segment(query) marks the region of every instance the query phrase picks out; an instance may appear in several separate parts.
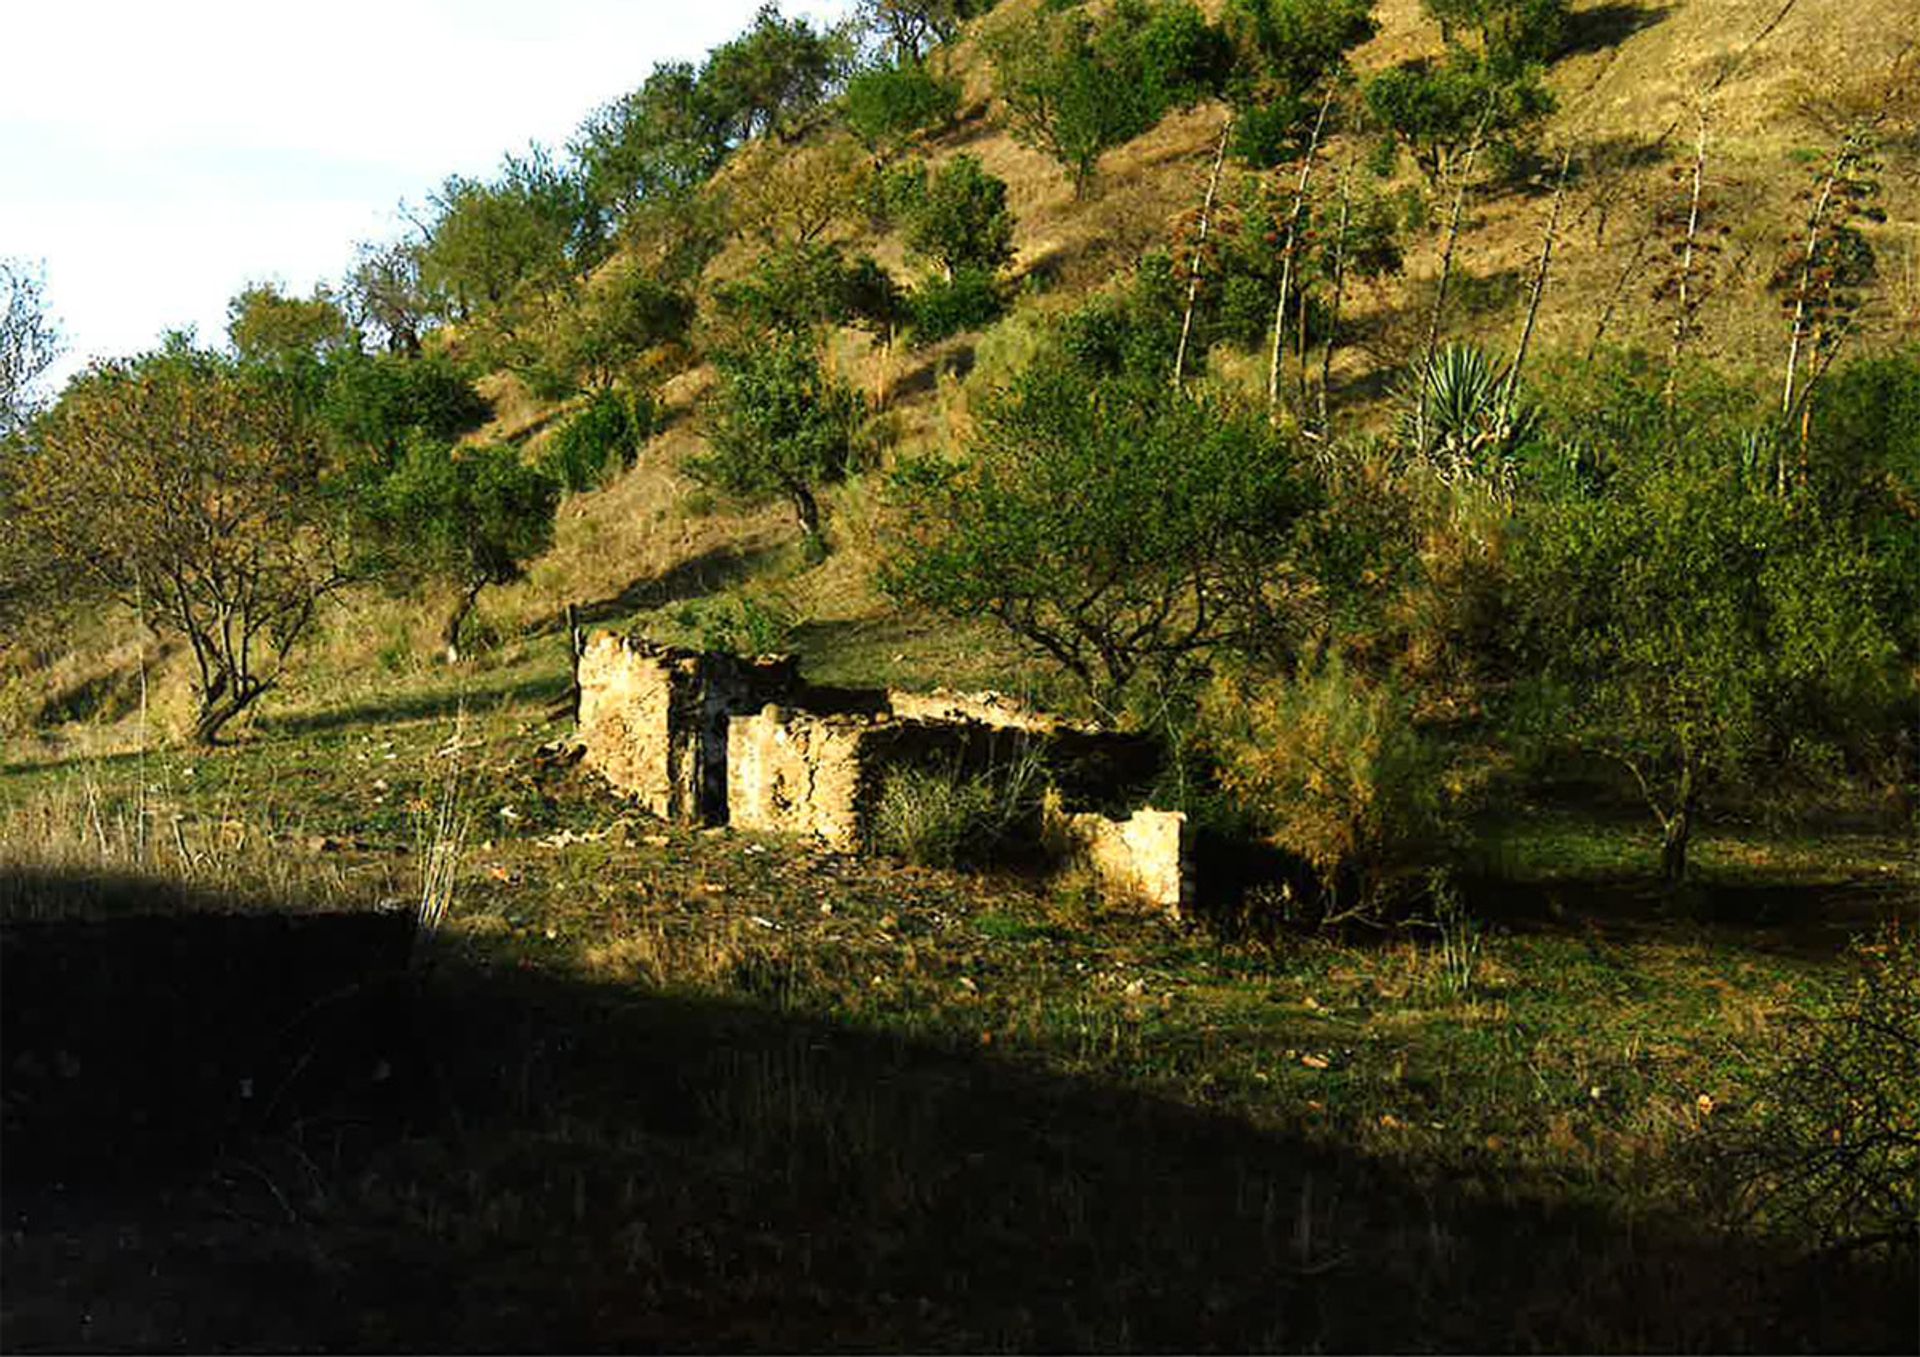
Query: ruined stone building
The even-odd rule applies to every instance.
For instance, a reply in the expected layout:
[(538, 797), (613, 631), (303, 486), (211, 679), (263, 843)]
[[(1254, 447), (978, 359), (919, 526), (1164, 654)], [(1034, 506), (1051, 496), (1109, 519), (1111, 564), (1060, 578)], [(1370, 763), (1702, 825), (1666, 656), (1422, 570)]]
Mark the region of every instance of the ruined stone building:
[(1107, 895), (1175, 912), (1190, 899), (1190, 845), (1185, 815), (1145, 808), (1110, 817), (1114, 796), (1149, 780), (1159, 756), (1151, 741), (1062, 720), (993, 694), (914, 693), (808, 686), (791, 656), (750, 658), (660, 646), (644, 639), (601, 632), (593, 636), (579, 657), (579, 721), (586, 762), (621, 793), (662, 819), (795, 835), (843, 852), (860, 852), (872, 843), (873, 818), (888, 773), (917, 765), (969, 776), (1002, 770), (1015, 758), (1039, 758), (1054, 789), (1044, 819), (1042, 841), (1056, 861), (1085, 868)]

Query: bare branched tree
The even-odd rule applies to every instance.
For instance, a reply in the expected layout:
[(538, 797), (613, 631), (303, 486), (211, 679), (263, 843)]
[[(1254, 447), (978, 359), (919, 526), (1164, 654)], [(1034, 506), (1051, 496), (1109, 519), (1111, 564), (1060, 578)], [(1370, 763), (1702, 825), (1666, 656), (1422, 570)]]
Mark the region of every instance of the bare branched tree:
[(273, 687), (323, 601), (348, 582), (345, 534), (329, 508), (321, 440), (292, 381), (180, 346), (131, 362), (100, 365), (78, 379), (40, 420), (14, 477), (5, 538), (29, 544), (78, 591), (87, 588), (140, 609), (150, 624), (186, 639), (197, 663), (195, 741), (211, 745), (228, 723)]
[(18, 260), (0, 259), (0, 439), (17, 432), (32, 412), (35, 384), (43, 377), (60, 352), (58, 331), (46, 309), (42, 277)]

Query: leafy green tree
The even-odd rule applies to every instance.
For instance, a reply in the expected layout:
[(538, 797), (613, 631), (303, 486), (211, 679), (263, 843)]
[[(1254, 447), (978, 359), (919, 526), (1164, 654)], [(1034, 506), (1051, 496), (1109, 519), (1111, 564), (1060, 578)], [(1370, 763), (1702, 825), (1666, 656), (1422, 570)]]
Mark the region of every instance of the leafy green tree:
[(583, 408), (569, 417), (559, 428), (540, 459), (540, 465), (570, 493), (592, 489), (604, 483), (615, 467), (631, 467), (644, 441), (654, 432), (656, 413), (652, 400), (643, 394), (603, 389)]
[(831, 245), (799, 245), (771, 251), (759, 257), (747, 273), (716, 288), (713, 296), (722, 324), (721, 347), (747, 349), (768, 333), (797, 339), (811, 336), (826, 327), (848, 324), (881, 330), (899, 321), (903, 307), (897, 286), (883, 268), (868, 255), (849, 261), (839, 247)]
[(548, 342), (541, 360), (552, 386), (604, 392), (635, 373), (648, 360), (685, 340), (695, 312), (692, 298), (640, 266), (611, 265), (593, 280), (578, 304), (569, 310)]
[(958, 84), (941, 78), (916, 61), (903, 61), (898, 64), (873, 67), (851, 77), (843, 96), (844, 116), (849, 127), (868, 149), (876, 154), (891, 153), (919, 131), (951, 122), (961, 101)]
[(1480, 51), (1495, 58), (1540, 62), (1553, 59), (1564, 42), (1569, 9), (1568, 0), (1423, 0), (1423, 8), (1441, 26), (1443, 41), (1451, 45), (1457, 42), (1460, 30), (1469, 30), (1478, 37)]
[(236, 354), (245, 362), (291, 363), (304, 359), (320, 360), (359, 346), (359, 336), (346, 313), (326, 288), (317, 288), (311, 298), (288, 297), (272, 284), (256, 283), (248, 285), (228, 303), (228, 336)]
[(804, 17), (784, 18), (775, 3), (764, 3), (756, 13), (752, 26), (744, 33), (712, 50), (701, 70), (698, 88), (730, 140), (736, 144), (764, 135), (788, 135), (828, 98), (852, 54), (835, 35), (817, 30)]
[[(23, 449), (17, 446), (39, 405), (36, 386), (59, 354), (58, 329), (48, 314), (40, 275), (16, 260), (0, 259), (0, 520), (12, 519), (11, 487)], [(31, 541), (0, 530), (0, 655), (23, 633), (36, 612), (35, 601), (52, 581), (43, 555)]]
[(580, 179), (555, 165), (548, 153), (536, 145), (525, 157), (507, 156), (500, 177), (491, 183), (451, 176), (431, 200), (437, 215), (421, 254), (421, 284), (454, 319), (466, 320), (481, 308), (501, 309), (527, 291), (550, 291), (599, 262), (604, 250), (604, 225)]
[(972, 269), (991, 274), (1012, 260), (1014, 219), (1006, 204), (1007, 184), (984, 169), (976, 156), (958, 154), (927, 176), (919, 192), (912, 196), (904, 221), (906, 243), (911, 251), (937, 264), (949, 281), (958, 269)]
[(1881, 564), (1888, 624), (1896, 630), (1904, 654), (1920, 660), (1920, 472), (1920, 349), (1910, 349), (1863, 358), (1834, 370), (1820, 388), (1811, 413), (1805, 492), (1817, 500), (1826, 512), (1851, 524), (1864, 538), (1874, 560)]
[(1043, 9), (1017, 22), (1004, 24), (989, 33), (985, 43), (995, 71), (996, 90), (1006, 107), (1014, 138), (1051, 156), (1071, 173), (1076, 195), (1085, 195), (1101, 154), (1144, 130), (1134, 94), (1102, 63), (1093, 43), (1093, 22), (1080, 12), (1049, 13)]
[(417, 240), (402, 239), (383, 243), (363, 242), (356, 247), (356, 259), (341, 287), (341, 297), (352, 324), (382, 340), (389, 353), (417, 357), (433, 310), (420, 277), (422, 247)]
[(397, 467), (364, 490), (360, 509), (377, 542), (372, 561), (389, 586), (416, 586), (438, 580), (455, 588), (457, 600), (441, 631), (448, 662), (458, 661), (460, 634), (484, 587), (521, 579), (527, 563), (550, 547), (560, 486), (546, 471), (526, 464), (516, 448), (502, 444), (457, 448), (421, 436), (411, 441)]
[(1227, 31), (1208, 22), (1202, 11), (1188, 0), (1123, 0), (1112, 8), (1097, 32), (1096, 43), (1108, 68), (1134, 84), (1142, 130), (1155, 124), (1169, 109), (1187, 107), (1220, 93), (1234, 71), (1235, 53)]
[(1555, 107), (1553, 97), (1540, 78), (1538, 68), (1499, 61), (1456, 49), (1443, 62), (1415, 61), (1382, 71), (1365, 86), (1365, 102), (1374, 119), (1405, 144), (1429, 183), (1439, 183), (1472, 144), (1514, 151)]
[(347, 462), (370, 463), (383, 472), (397, 464), (409, 443), (419, 436), (448, 444), (483, 425), (493, 414), (489, 404), (450, 360), (438, 354), (411, 359), (392, 354), (369, 355), (351, 351), (338, 355), (329, 363), (319, 408), (320, 420)]
[(239, 363), (177, 343), (135, 360), (98, 365), (75, 380), (35, 427), (32, 444), (12, 478), (11, 501), (0, 535), (30, 543), (76, 591), (89, 588), (139, 610), (149, 625), (184, 638), (197, 667), (194, 740), (211, 745), (228, 723), (275, 686), (322, 603), (350, 581), (349, 542), (327, 489), (331, 467), (303, 385), (287, 374)]
[(1344, 69), (1347, 53), (1369, 40), (1378, 29), (1372, 16), (1373, 0), (1230, 0), (1223, 21), (1240, 53), (1238, 69), (1243, 103), (1252, 106), (1278, 99), (1301, 105), (1309, 92)]
[(1261, 594), (1289, 577), (1299, 527), (1319, 502), (1319, 493), (1294, 448), (1259, 413), (1171, 391), (1163, 369), (1139, 378), (1102, 378), (1068, 357), (1051, 353), (987, 402), (964, 461), (914, 461), (895, 480), (907, 512), (882, 580), (899, 600), (960, 616), (992, 618), (1077, 678), (1104, 712), (1115, 714), (1143, 670), (1178, 679), (1216, 649), (1248, 642), (1272, 620)]
[(956, 35), (962, 22), (990, 9), (990, 0), (859, 0), (856, 12), (857, 22), (866, 34), (879, 40), (891, 53), (893, 60), (902, 66), (919, 65), (933, 44), (948, 41)]
[(596, 110), (583, 122), (568, 150), (583, 172), (586, 194), (600, 209), (615, 218), (630, 218), (644, 203), (683, 203), (719, 169), (729, 150), (730, 131), (725, 116), (692, 64), (659, 63), (641, 87)]
[(996, 91), (1005, 104), (1015, 138), (1050, 155), (1071, 173), (1077, 194), (1083, 194), (1091, 182), (1100, 154), (1152, 128), (1171, 108), (1187, 106), (1220, 91), (1230, 74), (1232, 55), (1228, 39), (1185, 0), (1154, 6), (1139, 0), (1119, 0), (1098, 25), (1084, 11), (1044, 6), (1021, 18), (998, 25), (983, 40), (995, 71)]
[(858, 393), (824, 373), (808, 342), (787, 336), (715, 356), (721, 383), (708, 412), (707, 431), (712, 451), (693, 466), (696, 476), (730, 491), (749, 494), (778, 493), (790, 501), (805, 537), (816, 546), (822, 541), (817, 486), (843, 478), (851, 460), (854, 433), (865, 407)]
[(1599, 494), (1576, 494), (1540, 505), (1524, 516), (1513, 553), (1522, 671), (1539, 676), (1525, 710), (1557, 739), (1612, 759), (1630, 773), (1662, 830), (1662, 867), (1669, 881), (1681, 880), (1701, 809), (1716, 787), (1761, 775), (1791, 759), (1819, 756), (1887, 717), (1901, 691), (1897, 647), (1886, 623), (1882, 572), (1865, 542), (1808, 498), (1779, 499), (1742, 475), (1736, 462), (1668, 457), (1647, 470), (1625, 469)]

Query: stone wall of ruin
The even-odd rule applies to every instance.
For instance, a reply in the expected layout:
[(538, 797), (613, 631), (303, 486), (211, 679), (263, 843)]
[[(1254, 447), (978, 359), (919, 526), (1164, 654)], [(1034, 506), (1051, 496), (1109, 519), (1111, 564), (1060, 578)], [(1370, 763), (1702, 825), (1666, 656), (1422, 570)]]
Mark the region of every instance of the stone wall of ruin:
[[(580, 729), (588, 765), (656, 816), (808, 838), (838, 852), (859, 852), (868, 844), (875, 810), (888, 772), (916, 765), (968, 776), (1004, 772), (1016, 759), (1040, 758), (1054, 787), (1078, 807), (1123, 802), (1151, 776), (1159, 751), (1142, 737), (1117, 735), (1033, 711), (996, 694), (908, 693), (806, 688), (790, 660), (749, 660), (659, 646), (602, 632), (591, 640), (579, 660)], [(1177, 912), (1190, 895), (1189, 844), (1184, 815), (1147, 809), (1118, 820), (1086, 809), (1070, 813), (1053, 806), (1044, 833), (1052, 852), (1086, 870), (1109, 896)]]
[(1055, 857), (1087, 872), (1106, 898), (1126, 901), (1175, 915), (1191, 903), (1191, 836), (1185, 813), (1142, 808), (1123, 820), (1091, 812), (1069, 813), (1050, 807), (1045, 832)]

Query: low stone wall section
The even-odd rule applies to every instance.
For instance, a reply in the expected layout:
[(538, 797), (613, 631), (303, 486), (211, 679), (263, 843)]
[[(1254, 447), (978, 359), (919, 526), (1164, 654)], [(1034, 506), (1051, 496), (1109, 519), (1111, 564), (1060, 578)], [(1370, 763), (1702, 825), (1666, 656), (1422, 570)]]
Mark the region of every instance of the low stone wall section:
[(1192, 838), (1185, 813), (1144, 808), (1121, 820), (1093, 812), (1068, 813), (1050, 806), (1044, 831), (1052, 857), (1089, 873), (1102, 895), (1177, 916), (1191, 904)]
[(751, 659), (656, 645), (641, 639), (601, 631), (591, 638), (579, 658), (580, 730), (587, 764), (650, 813), (664, 819), (721, 824), (727, 822), (727, 729), (732, 718), (790, 693), (797, 684), (796, 667), (789, 656)]

